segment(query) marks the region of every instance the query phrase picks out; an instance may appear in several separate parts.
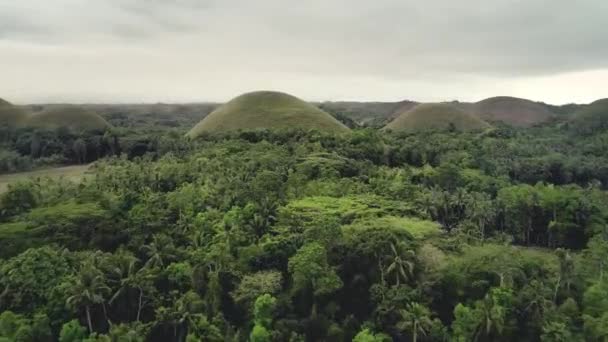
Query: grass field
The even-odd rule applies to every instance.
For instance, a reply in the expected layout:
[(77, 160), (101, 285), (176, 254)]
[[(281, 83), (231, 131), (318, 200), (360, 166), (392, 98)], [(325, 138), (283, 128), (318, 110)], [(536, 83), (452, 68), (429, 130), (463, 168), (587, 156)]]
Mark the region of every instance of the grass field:
[(206, 117), (189, 132), (188, 136), (194, 138), (205, 132), (212, 132), (238, 130), (246, 130), (272, 128), (289, 128), (316, 129), (335, 132), (348, 131), (347, 127), (327, 113), (314, 106), (295, 97), (284, 93), (268, 91), (260, 91), (242, 95), (221, 106)]
[(82, 179), (90, 168), (92, 164), (87, 165), (78, 165), (46, 169), (10, 174), (6, 174), (0, 175), (0, 193), (2, 193), (8, 189), (8, 185), (15, 182), (31, 178), (44, 177), (58, 178), (63, 177), (69, 180), (77, 182)]

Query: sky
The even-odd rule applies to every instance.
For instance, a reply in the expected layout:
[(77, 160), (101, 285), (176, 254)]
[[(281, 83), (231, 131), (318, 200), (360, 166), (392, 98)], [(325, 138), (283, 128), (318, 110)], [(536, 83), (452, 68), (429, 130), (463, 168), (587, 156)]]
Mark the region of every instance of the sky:
[(17, 104), (62, 102), (85, 103), (223, 102), (241, 93), (256, 90), (281, 90), (311, 101), (340, 100), (380, 101), (414, 100), (426, 102), (455, 100), (474, 101), (497, 95), (517, 96), (554, 104), (585, 103), (608, 96), (608, 0), (320, 0), (38, 0), (0, 0), (0, 97)]

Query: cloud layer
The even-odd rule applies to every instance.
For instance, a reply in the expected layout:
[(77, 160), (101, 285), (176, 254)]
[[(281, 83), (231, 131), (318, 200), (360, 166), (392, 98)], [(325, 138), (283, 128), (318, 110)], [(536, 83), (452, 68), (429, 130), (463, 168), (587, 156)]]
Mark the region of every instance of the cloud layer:
[(391, 100), (410, 98), (426, 101), (453, 99), (473, 100), (498, 94), (515, 95), (557, 103), (584, 101), (607, 96), (608, 82), (608, 37), (605, 33), (605, 22), (608, 17), (608, 2), (601, 0), (566, 1), (562, 0), (437, 0), (415, 1), (391, 0), (361, 1), (357, 0), (261, 1), (237, 0), (110, 0), (100, 1), (78, 0), (0, 0), (0, 74), (11, 82), (0, 82), (0, 96), (18, 102), (125, 102), (226, 100), (239, 92), (262, 88), (287, 90), (310, 100), (339, 99), (366, 99)]

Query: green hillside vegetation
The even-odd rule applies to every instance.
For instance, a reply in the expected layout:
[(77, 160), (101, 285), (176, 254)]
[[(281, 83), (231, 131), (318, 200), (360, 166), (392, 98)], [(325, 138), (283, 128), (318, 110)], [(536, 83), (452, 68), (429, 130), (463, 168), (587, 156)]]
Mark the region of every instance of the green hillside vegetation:
[(22, 125), (27, 119), (27, 113), (22, 109), (0, 98), (0, 126), (10, 126), (8, 127), (18, 126)]
[(575, 131), (582, 134), (591, 134), (608, 128), (608, 98), (595, 101), (576, 113), (568, 125)]
[(268, 91), (259, 91), (242, 95), (221, 106), (206, 117), (187, 134), (190, 138), (195, 138), (205, 132), (217, 132), (239, 130), (247, 130), (281, 128), (315, 129), (335, 132), (348, 131), (348, 128), (330, 115), (314, 106), (295, 97), (284, 93)]
[(528, 127), (547, 122), (551, 120), (555, 115), (550, 111), (546, 105), (525, 99), (505, 96), (493, 97), (475, 103), (473, 107), (474, 113), (483, 119), (492, 122), (501, 122), (510, 125), (520, 127)]
[(484, 130), (491, 126), (482, 120), (462, 110), (451, 104), (445, 103), (435, 103), (433, 104), (421, 104), (410, 110), (405, 112), (388, 124), (385, 128), (395, 131), (406, 131), (411, 132), (431, 130), (448, 130), (467, 131)]
[(109, 123), (95, 112), (75, 106), (52, 106), (39, 113), (36, 113), (30, 116), (27, 122), (28, 126), (47, 129), (53, 129), (63, 127), (67, 128), (73, 131), (106, 130), (110, 127)]

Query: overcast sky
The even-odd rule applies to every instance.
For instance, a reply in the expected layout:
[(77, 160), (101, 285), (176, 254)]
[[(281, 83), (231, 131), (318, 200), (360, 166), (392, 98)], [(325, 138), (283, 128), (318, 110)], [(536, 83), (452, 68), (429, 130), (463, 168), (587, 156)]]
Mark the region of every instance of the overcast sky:
[(453, 100), (474, 101), (497, 95), (512, 95), (550, 103), (587, 102), (608, 96), (608, 0), (602, 0), (299, 0), (0, 0), (0, 97), (16, 103), (69, 102), (174, 102), (225, 101), (242, 92), (261, 89), (282, 90), (308, 100), (402, 100), (434, 101)]

